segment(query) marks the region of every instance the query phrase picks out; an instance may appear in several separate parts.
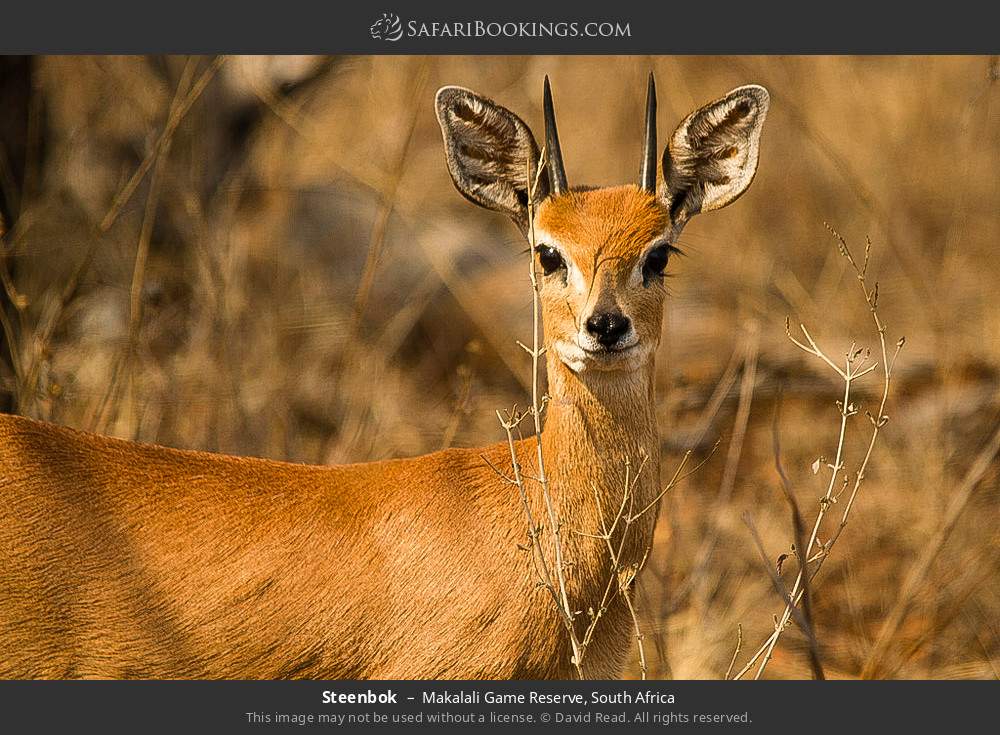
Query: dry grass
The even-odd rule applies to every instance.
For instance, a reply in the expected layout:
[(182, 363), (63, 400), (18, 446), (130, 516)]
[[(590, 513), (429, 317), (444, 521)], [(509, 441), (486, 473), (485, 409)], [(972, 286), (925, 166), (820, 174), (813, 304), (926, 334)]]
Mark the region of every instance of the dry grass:
[[(720, 438), (723, 445), (696, 476), (667, 495), (638, 600), (651, 677), (721, 678), (729, 668), (740, 627), (745, 650), (773, 631), (774, 586), (741, 519), (749, 508), (768, 556), (787, 553), (794, 536), (774, 457), (771, 424), (781, 390), (781, 459), (804, 517), (814, 519), (829, 478), (810, 469), (838, 435), (840, 378), (786, 340), (785, 319), (804, 324), (829, 354), (845, 354), (854, 340), (876, 352), (869, 312), (823, 224), (831, 222), (850, 243), (875, 241), (869, 272), (880, 282), (880, 315), (908, 343), (896, 366), (885, 425), (849, 525), (812, 588), (810, 613), (827, 677), (993, 678), (1000, 669), (1000, 484), (991, 439), (1000, 416), (1000, 262), (995, 253), (1000, 237), (1000, 137), (995, 60), (973, 57), (449, 58), (226, 59), (208, 78), (213, 59), (67, 58), (33, 60), (33, 91), (9, 95), (16, 74), (6, 76), (0, 179), (6, 234), (4, 382), (25, 414), (169, 445), (306, 461), (355, 461), (499, 441), (494, 408), (524, 401), (531, 367), (516, 343), (531, 331), (532, 299), (517, 232), (503, 219), (471, 208), (450, 186), (432, 106), (433, 91), (444, 83), (463, 84), (495, 97), (540, 129), (541, 75), (552, 77), (570, 182), (613, 183), (633, 180), (638, 170), (645, 74), (654, 68), (661, 92), (660, 126), (669, 129), (694, 107), (744, 82), (762, 82), (773, 94), (757, 180), (739, 204), (695, 219), (680, 240), (687, 257), (675, 260), (658, 373), (663, 466), (669, 474), (692, 444), (699, 462)], [(789, 626), (774, 651), (766, 677), (809, 677), (808, 637)], [(879, 397), (878, 379), (856, 385), (855, 401), (874, 413)], [(868, 439), (860, 433), (843, 448), (848, 465), (862, 460)], [(780, 580), (791, 587), (797, 565), (786, 562)], [(15, 372), (6, 357), (9, 340), (19, 358)]]

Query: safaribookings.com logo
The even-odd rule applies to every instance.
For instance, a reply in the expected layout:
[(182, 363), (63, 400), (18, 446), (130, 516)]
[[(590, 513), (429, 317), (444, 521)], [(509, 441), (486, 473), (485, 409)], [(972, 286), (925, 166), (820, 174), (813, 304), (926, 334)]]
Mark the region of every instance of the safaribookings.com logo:
[(373, 39), (395, 42), (399, 40), (403, 35), (403, 30), (401, 21), (398, 15), (391, 13), (383, 13), (381, 18), (370, 26), (370, 32)]
[(446, 22), (409, 20), (404, 25), (399, 16), (393, 13), (383, 13), (381, 17), (370, 26), (371, 38), (394, 43), (404, 37), (411, 38), (551, 38), (631, 38), (630, 23), (621, 21), (566, 21), (488, 22), (479, 20)]

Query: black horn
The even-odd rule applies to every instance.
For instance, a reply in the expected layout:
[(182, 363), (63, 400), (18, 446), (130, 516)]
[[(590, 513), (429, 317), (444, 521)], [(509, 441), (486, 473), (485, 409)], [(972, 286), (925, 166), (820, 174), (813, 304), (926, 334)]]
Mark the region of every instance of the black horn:
[(549, 173), (551, 194), (558, 195), (568, 189), (556, 125), (551, 92), (547, 74), (544, 80), (544, 98), (543, 102), (545, 126), (545, 144), (547, 165)]
[(656, 191), (657, 155), (656, 111), (657, 105), (655, 83), (653, 74), (651, 71), (648, 79), (645, 120), (645, 134), (640, 175), (640, 187), (644, 190), (655, 195)]

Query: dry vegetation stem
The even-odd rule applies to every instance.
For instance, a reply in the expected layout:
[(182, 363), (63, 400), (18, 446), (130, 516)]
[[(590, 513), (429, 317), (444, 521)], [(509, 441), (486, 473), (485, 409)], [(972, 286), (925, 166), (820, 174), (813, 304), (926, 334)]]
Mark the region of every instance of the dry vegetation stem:
[[(801, 603), (808, 582), (815, 578), (847, 524), (862, 484), (880, 432), (888, 420), (885, 409), (890, 387), (893, 367), (905, 340), (900, 338), (891, 356), (886, 341), (886, 328), (878, 313), (878, 283), (869, 290), (866, 279), (871, 242), (867, 241), (864, 258), (861, 264), (856, 261), (843, 237), (827, 225), (837, 241), (839, 250), (853, 268), (877, 332), (881, 353), (881, 362), (866, 366), (869, 353), (852, 345), (845, 357), (843, 367), (829, 357), (818, 345), (804, 325), (800, 325), (805, 342), (793, 337), (786, 322), (787, 337), (803, 351), (822, 360), (840, 376), (844, 384), (843, 395), (839, 405), (841, 416), (834, 462), (828, 465), (830, 476), (826, 492), (822, 498), (811, 533), (802, 553), (803, 565), (799, 569), (784, 609), (776, 621), (774, 630), (733, 678), (741, 679), (760, 661), (753, 678), (761, 678), (781, 636), (793, 615), (791, 610)], [(883, 376), (881, 397), (875, 415), (866, 412), (872, 428), (866, 451), (851, 484), (849, 474), (844, 471), (844, 449), (848, 420), (859, 411), (851, 402), (851, 390), (855, 381), (880, 368)], [(819, 533), (827, 513), (849, 487), (850, 491), (839, 523), (829, 540), (820, 542)], [(841, 478), (842, 490), (835, 495), (838, 478)], [(810, 573), (808, 568), (810, 562), (816, 564)]]

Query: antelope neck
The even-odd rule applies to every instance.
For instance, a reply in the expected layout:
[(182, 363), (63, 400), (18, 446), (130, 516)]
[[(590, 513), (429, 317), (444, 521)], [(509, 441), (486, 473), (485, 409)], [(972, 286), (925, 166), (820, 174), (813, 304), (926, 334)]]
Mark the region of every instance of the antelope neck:
[[(630, 372), (571, 371), (550, 349), (547, 362), (550, 400), (547, 406), (542, 441), (547, 471), (564, 503), (582, 502), (586, 506), (594, 505), (594, 487), (617, 507), (624, 484), (626, 460), (631, 466), (632, 477), (638, 479), (635, 489), (636, 503), (648, 503), (659, 484), (658, 435), (654, 407), (653, 360), (637, 370)], [(634, 475), (643, 464), (643, 456), (646, 462), (638, 476)]]

